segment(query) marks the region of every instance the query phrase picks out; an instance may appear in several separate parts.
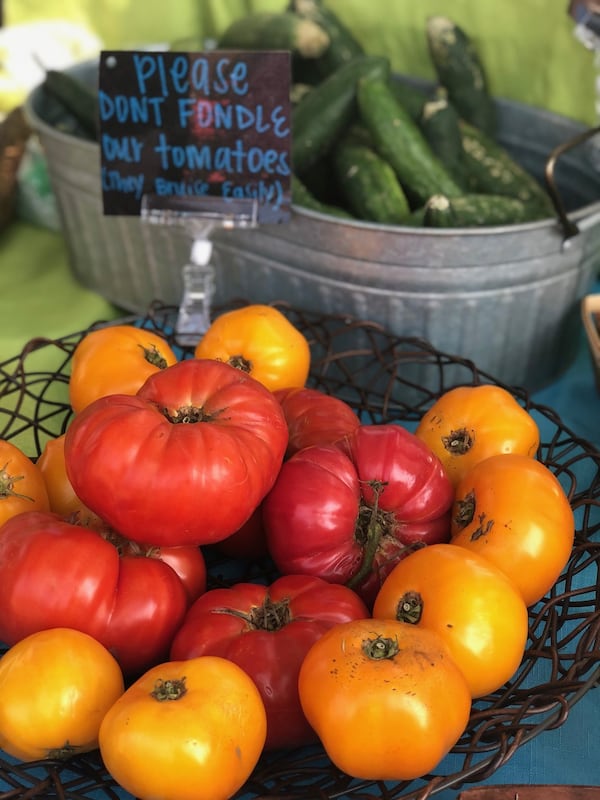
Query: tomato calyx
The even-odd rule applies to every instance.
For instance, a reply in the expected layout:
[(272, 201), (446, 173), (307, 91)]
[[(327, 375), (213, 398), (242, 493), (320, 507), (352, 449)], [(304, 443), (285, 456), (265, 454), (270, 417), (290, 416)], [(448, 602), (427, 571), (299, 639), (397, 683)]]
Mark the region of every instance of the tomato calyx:
[(419, 592), (409, 591), (402, 595), (398, 602), (396, 610), (396, 619), (401, 622), (412, 624), (417, 624), (421, 618), (423, 610), (423, 598)]
[(443, 445), (447, 452), (453, 455), (465, 455), (472, 447), (474, 443), (474, 439), (466, 428), (461, 428), (452, 431), (447, 435), (442, 437)]
[(150, 694), (153, 698), (159, 702), (168, 702), (178, 700), (187, 693), (187, 688), (185, 684), (186, 677), (185, 676), (175, 679), (166, 679), (168, 680), (158, 679), (155, 683), (154, 688)]
[[(476, 504), (475, 494), (471, 490), (464, 498), (457, 501), (457, 512), (454, 517), (454, 521), (459, 529), (463, 529), (471, 524), (475, 518)], [(494, 523), (494, 519), (488, 519), (485, 514), (480, 514), (479, 519), (479, 525), (476, 530), (472, 533), (470, 538), (474, 541), (487, 534), (493, 527)]]
[(282, 600), (274, 602), (268, 595), (261, 605), (252, 607), (251, 612), (245, 613), (235, 609), (225, 608), (219, 610), (214, 613), (225, 613), (242, 618), (251, 628), (274, 632), (281, 629), (291, 622), (292, 618), (288, 598), (283, 598)]
[(150, 348), (140, 344), (139, 346), (142, 350), (144, 355), (144, 359), (150, 364), (157, 367), (159, 369), (165, 369), (168, 365), (167, 360), (162, 355), (156, 346), (151, 344)]
[(363, 640), (361, 647), (366, 657), (372, 660), (377, 660), (392, 659), (399, 653), (400, 649), (398, 642), (396, 638), (385, 637), (380, 635), (375, 638)]
[(166, 408), (159, 409), (168, 421), (174, 424), (192, 424), (211, 421), (215, 415), (208, 413), (201, 407), (191, 405), (189, 406), (183, 406), (178, 408), (173, 412)]
[(48, 750), (47, 757), (50, 760), (58, 760), (62, 761), (68, 759), (77, 753), (79, 748), (71, 745), (67, 740), (62, 746)]
[(14, 491), (14, 485), (19, 481), (24, 479), (25, 475), (11, 475), (8, 471), (8, 461), (0, 470), (0, 499), (8, 497), (14, 497), (26, 500), (29, 500), (33, 502), (33, 498), (27, 495)]
[(372, 507), (361, 502), (354, 532), (355, 538), (363, 548), (362, 559), (359, 569), (346, 583), (348, 587), (354, 589), (366, 579), (372, 570), (375, 557), (382, 538), (386, 534), (393, 529), (395, 521), (392, 512), (382, 511), (379, 507), (379, 498), (386, 485), (383, 481), (372, 480), (368, 482), (374, 493), (374, 501)]
[(227, 362), (229, 365), (246, 373), (250, 374), (252, 367), (252, 363), (241, 354), (237, 354), (230, 357)]

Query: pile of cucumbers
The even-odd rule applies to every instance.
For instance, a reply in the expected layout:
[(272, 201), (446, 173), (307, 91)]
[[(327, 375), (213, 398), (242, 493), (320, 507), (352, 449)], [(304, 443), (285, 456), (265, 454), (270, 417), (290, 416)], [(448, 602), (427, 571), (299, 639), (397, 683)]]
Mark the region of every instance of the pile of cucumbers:
[(217, 45), (223, 49), (286, 49), (292, 53), (292, 164), (292, 196), (294, 204), (335, 216), (385, 224), (431, 227), (465, 227), (514, 224), (548, 218), (554, 214), (549, 195), (537, 180), (520, 166), (496, 140), (496, 105), (490, 93), (484, 68), (471, 37), (447, 16), (429, 17), (424, 33), (438, 83), (428, 92), (391, 73), (388, 58), (365, 53), (353, 33), (322, 0), (290, 0), (281, 13), (256, 13), (237, 19), (223, 33)]

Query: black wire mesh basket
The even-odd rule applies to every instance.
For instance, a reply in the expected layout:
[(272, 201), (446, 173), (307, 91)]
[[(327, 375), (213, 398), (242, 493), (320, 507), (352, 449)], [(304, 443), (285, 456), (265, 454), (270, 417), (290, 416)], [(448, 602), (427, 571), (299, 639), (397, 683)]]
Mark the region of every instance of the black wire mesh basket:
[[(533, 402), (526, 390), (505, 385), (478, 369), (472, 362), (436, 350), (424, 340), (394, 336), (379, 325), (343, 315), (327, 315), (294, 308), (286, 303), (274, 303), (311, 342), (312, 365), (308, 385), (344, 399), (358, 412), (365, 423), (394, 422), (414, 430), (421, 416), (442, 393), (457, 385), (497, 384), (509, 390), (538, 423), (542, 437), (537, 457), (556, 474), (568, 496), (576, 518), (575, 540), (570, 560), (552, 590), (530, 610), (528, 646), (518, 671), (503, 688), (474, 702), (469, 723), (459, 742), (433, 773), (409, 782), (360, 781), (343, 774), (331, 763), (320, 746), (265, 753), (245, 786), (234, 796), (239, 800), (324, 800), (384, 798), (388, 800), (426, 800), (440, 791), (486, 780), (514, 754), (515, 750), (545, 731), (558, 728), (567, 720), (571, 708), (600, 680), (600, 452), (569, 430), (552, 409)], [(11, 440), (34, 459), (41, 453), (46, 441), (66, 431), (72, 413), (68, 400), (69, 363), (74, 349), (87, 330), (56, 340), (32, 339), (16, 357), (0, 365), (0, 437)], [(132, 800), (104, 770), (98, 751), (64, 761), (18, 762), (0, 752), (0, 800), (35, 798), (70, 800)], [(272, 566), (260, 563), (229, 565), (223, 556), (207, 554), (209, 585), (223, 585), (233, 573), (236, 580), (273, 580)], [(144, 317), (130, 317), (118, 322), (133, 323), (162, 334), (181, 358), (191, 357), (193, 349), (178, 346), (173, 331), (176, 309), (155, 302)], [(214, 313), (243, 303), (236, 301)]]

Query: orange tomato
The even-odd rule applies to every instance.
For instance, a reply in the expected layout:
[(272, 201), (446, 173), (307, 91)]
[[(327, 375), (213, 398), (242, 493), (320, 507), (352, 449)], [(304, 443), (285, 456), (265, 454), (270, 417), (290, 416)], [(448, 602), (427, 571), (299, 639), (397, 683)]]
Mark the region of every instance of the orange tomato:
[(51, 628), (30, 635), (11, 647), (0, 660), (0, 748), (16, 758), (26, 761), (49, 758), (59, 758), (95, 749), (98, 745), (98, 733), (103, 716), (125, 690), (122, 673), (114, 657), (96, 640), (87, 634), (68, 628)]
[(232, 796), (247, 780), (261, 755), (266, 737), (266, 713), (260, 694), (253, 681), (238, 665), (221, 657), (203, 656), (183, 661), (172, 661), (153, 667), (128, 688), (107, 713), (100, 728), (99, 743), (102, 758), (110, 774), (124, 789), (142, 800), (224, 800)]
[(489, 457), (475, 466), (458, 484), (452, 512), (451, 531), (451, 542), (483, 556), (509, 576), (522, 595), (527, 605), (531, 606), (543, 597), (555, 583), (569, 559), (573, 545), (575, 525), (573, 510), (559, 480), (549, 468), (539, 461), (516, 454)]
[(76, 494), (68, 477), (65, 464), (64, 447), (65, 433), (47, 441), (37, 463), (44, 479), (49, 500), (50, 510), (65, 518), (76, 518), (79, 524), (96, 526), (102, 524), (100, 518), (83, 504)]
[(310, 366), (310, 349), (307, 339), (277, 308), (268, 305), (254, 304), (224, 313), (215, 319), (196, 347), (195, 357), (221, 360), (244, 371), (271, 390), (305, 386)]
[(522, 659), (528, 635), (528, 616), (525, 604), (518, 591), (504, 574), (481, 556), (450, 544), (435, 544), (414, 552), (397, 564), (380, 589), (373, 608), (373, 617), (398, 620), (433, 631), (444, 640), (455, 662), (464, 674), (472, 696), (476, 698), (497, 690), (515, 673)]
[(95, 399), (111, 394), (135, 394), (147, 377), (177, 362), (177, 357), (168, 344), (158, 333), (132, 325), (114, 325), (96, 329), (87, 333), (75, 349), (71, 361), (71, 371), (69, 383), (69, 395), (72, 408), (77, 414)]
[(392, 620), (364, 619), (336, 625), (325, 633), (309, 650), (301, 666), (298, 687), (304, 713), (318, 735), (331, 761), (350, 776), (367, 780), (410, 780), (430, 773), (455, 744), (465, 729), (470, 715), (471, 697), (464, 677), (452, 659), (443, 641), (432, 631)]
[(36, 463), (29, 458), (20, 448), (6, 440), (0, 440), (0, 525), (10, 518), (25, 511), (46, 511), (50, 510), (49, 500), (43, 476)]
[(478, 462), (490, 456), (502, 453), (517, 453), (534, 458), (539, 445), (539, 429), (534, 419), (509, 391), (497, 385), (459, 386), (444, 393), (422, 417), (415, 432), (441, 460), (454, 486)]

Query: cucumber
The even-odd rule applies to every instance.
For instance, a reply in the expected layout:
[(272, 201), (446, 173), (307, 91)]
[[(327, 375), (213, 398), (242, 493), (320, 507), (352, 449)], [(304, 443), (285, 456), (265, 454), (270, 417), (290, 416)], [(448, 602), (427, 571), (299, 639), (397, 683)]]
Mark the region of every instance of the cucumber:
[(256, 12), (236, 19), (227, 27), (218, 40), (218, 48), (223, 49), (264, 50), (286, 50), (306, 58), (315, 58), (323, 54), (330, 44), (329, 37), (320, 26), (308, 19), (303, 19), (293, 12)]
[(358, 56), (340, 67), (305, 95), (292, 111), (292, 158), (295, 172), (300, 176), (327, 153), (356, 116), (356, 90), (359, 79), (371, 76), (387, 81), (389, 76), (390, 66), (387, 58), (376, 56)]
[(68, 114), (72, 116), (85, 135), (96, 141), (98, 134), (98, 102), (96, 92), (79, 80), (66, 72), (49, 69), (45, 74), (43, 89), (59, 102)]
[(390, 81), (390, 86), (397, 100), (404, 108), (415, 122), (419, 122), (422, 114), (423, 107), (429, 96), (425, 92), (396, 76), (391, 76)]
[(434, 195), (425, 203), (423, 223), (425, 227), (446, 228), (475, 227), (510, 225), (533, 221), (540, 218), (529, 205), (515, 198), (500, 195), (478, 194), (469, 194), (459, 197), (449, 198), (443, 195)]
[(461, 131), (467, 182), (471, 192), (484, 193), (514, 197), (538, 210), (547, 217), (554, 215), (554, 209), (550, 197), (542, 186), (532, 175), (519, 165), (503, 147), (472, 125), (463, 120), (459, 123)]
[(300, 179), (296, 176), (292, 174), (291, 183), (293, 204), (316, 211), (338, 217), (344, 219), (353, 219), (352, 215), (344, 209), (338, 207), (330, 204), (320, 202), (308, 189)]
[(329, 47), (316, 60), (316, 67), (322, 78), (326, 77), (337, 69), (357, 56), (364, 54), (364, 49), (354, 35), (333, 10), (324, 5), (323, 0), (291, 0), (288, 8), (304, 19), (308, 19), (317, 24), (327, 33), (330, 41)]
[(357, 140), (351, 133), (339, 141), (333, 156), (337, 179), (349, 207), (359, 219), (386, 224), (400, 224), (410, 215), (410, 208), (405, 194), (392, 167), (370, 147)]
[(451, 196), (457, 196), (464, 193), (431, 149), (417, 125), (397, 100), (389, 85), (389, 80), (372, 78), (359, 80), (357, 98), (360, 118), (371, 134), (375, 148), (381, 157), (392, 166), (412, 205), (420, 205), (426, 202), (431, 195), (441, 193)]
[(423, 105), (419, 122), (419, 126), (433, 152), (439, 159), (458, 184), (465, 187), (465, 172), (463, 142), (458, 113), (455, 108), (448, 100), (446, 90), (440, 88), (432, 99), (426, 101)]
[(426, 37), (431, 59), (440, 83), (447, 89), (449, 98), (462, 118), (484, 131), (490, 136), (495, 136), (497, 119), (496, 107), (488, 88), (488, 82), (485, 70), (473, 41), (461, 27), (445, 16), (432, 16), (426, 21)]

